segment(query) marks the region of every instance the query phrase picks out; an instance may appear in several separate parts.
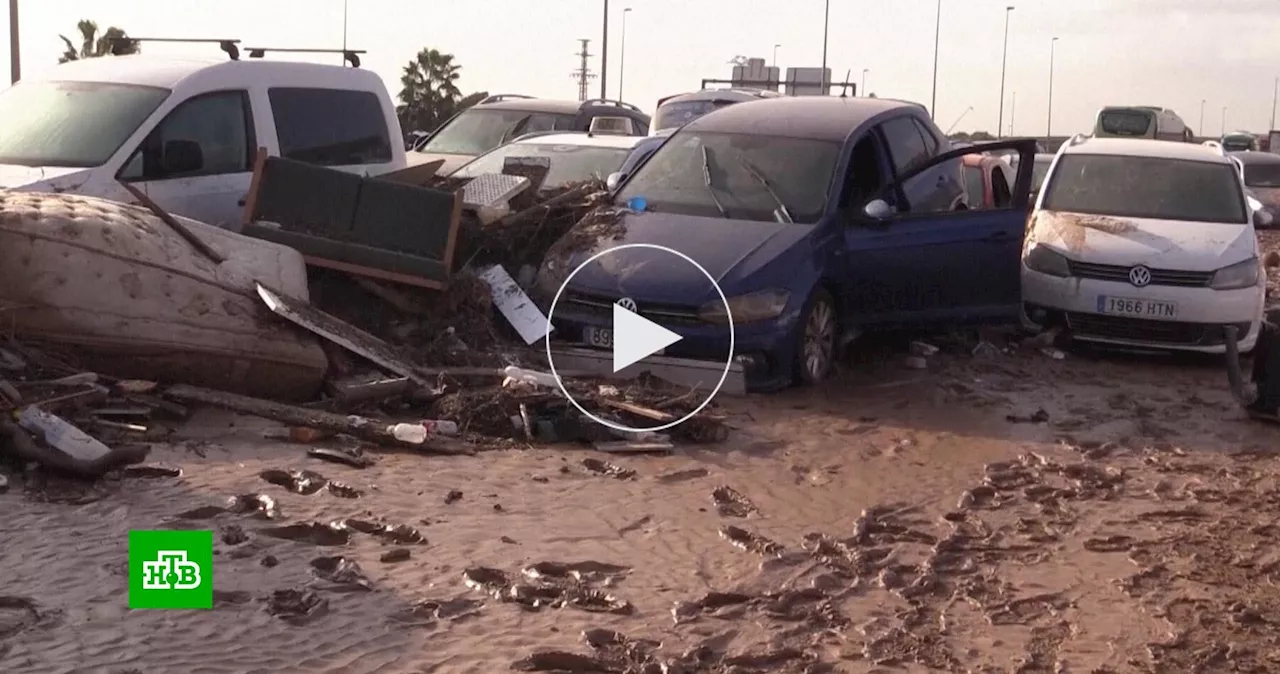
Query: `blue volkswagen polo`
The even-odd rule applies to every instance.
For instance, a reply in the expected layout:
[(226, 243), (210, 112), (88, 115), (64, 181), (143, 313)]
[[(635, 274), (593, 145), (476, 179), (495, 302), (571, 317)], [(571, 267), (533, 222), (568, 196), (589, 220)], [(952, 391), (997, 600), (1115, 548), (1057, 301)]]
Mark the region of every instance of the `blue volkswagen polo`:
[[(546, 310), (566, 277), (594, 253), (625, 244), (656, 244), (683, 252), (707, 270), (727, 296), (737, 342), (732, 358), (743, 367), (749, 390), (761, 391), (820, 381), (830, 372), (839, 348), (866, 330), (1017, 321), (1020, 307), (1020, 253), (1029, 201), (1034, 140), (1011, 140), (954, 150), (920, 104), (875, 98), (785, 97), (743, 103), (716, 110), (682, 127), (615, 190), (616, 204), (629, 207), (616, 236), (565, 259), (548, 258), (539, 272), (535, 296)], [(649, 248), (630, 248), (599, 258), (576, 273), (564, 288), (555, 311), (556, 339), (603, 349), (612, 347), (612, 303), (619, 302), (682, 336), (664, 355), (721, 362), (729, 353), (730, 332), (720, 295), (701, 272), (674, 256)], [(961, 168), (963, 154), (1011, 148), (1022, 156), (1010, 206), (986, 210), (966, 204)]]

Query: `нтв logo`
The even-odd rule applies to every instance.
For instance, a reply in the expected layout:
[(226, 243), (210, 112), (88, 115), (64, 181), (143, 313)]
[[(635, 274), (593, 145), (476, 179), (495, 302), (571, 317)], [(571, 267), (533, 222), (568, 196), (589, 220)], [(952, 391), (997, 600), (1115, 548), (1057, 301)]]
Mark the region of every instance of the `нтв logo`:
[(212, 556), (213, 536), (211, 531), (129, 531), (129, 608), (170, 609), (212, 609)]

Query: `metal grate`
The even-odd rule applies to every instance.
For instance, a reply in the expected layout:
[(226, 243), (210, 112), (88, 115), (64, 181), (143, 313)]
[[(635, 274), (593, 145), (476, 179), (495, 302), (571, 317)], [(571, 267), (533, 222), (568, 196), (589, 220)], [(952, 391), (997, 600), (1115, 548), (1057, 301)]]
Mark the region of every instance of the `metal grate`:
[[(1104, 265), (1074, 261), (1069, 261), (1069, 268), (1072, 276), (1083, 278), (1129, 283), (1129, 274), (1133, 266)], [(1214, 272), (1200, 272), (1150, 269), (1151, 275), (1150, 285), (1186, 287), (1207, 287), (1212, 278)]]
[(463, 188), (463, 200), (464, 206), (476, 209), (488, 207), (495, 208), (506, 204), (510, 199), (519, 194), (529, 186), (529, 179), (522, 176), (499, 174), (485, 174), (476, 177), (468, 182)]
[(1079, 336), (1185, 346), (1214, 346), (1223, 344), (1225, 340), (1225, 325), (1234, 325), (1242, 338), (1249, 332), (1250, 323), (1212, 324), (1129, 318), (1077, 312), (1066, 312), (1067, 327)]

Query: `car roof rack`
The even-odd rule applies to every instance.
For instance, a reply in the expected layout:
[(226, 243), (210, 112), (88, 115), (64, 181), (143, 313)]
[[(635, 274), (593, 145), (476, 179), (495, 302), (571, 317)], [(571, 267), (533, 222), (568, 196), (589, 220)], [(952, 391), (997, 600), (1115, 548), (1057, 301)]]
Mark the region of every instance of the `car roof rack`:
[(476, 105), (480, 105), (499, 102), (507, 100), (524, 99), (534, 99), (537, 97), (521, 94), (497, 94), (488, 96), (476, 103)]
[(119, 36), (108, 37), (108, 49), (111, 54), (117, 56), (126, 54), (129, 47), (136, 47), (143, 42), (197, 43), (209, 43), (218, 44), (222, 51), (228, 54), (231, 60), (239, 60), (240, 53), (236, 45), (240, 43), (240, 39), (208, 38), (162, 38)]
[(359, 55), (367, 53), (366, 50), (336, 49), (287, 48), (261, 47), (246, 47), (250, 58), (263, 58), (267, 52), (300, 53), (327, 54), (342, 54), (345, 62), (358, 69), (361, 63)]
[(581, 102), (580, 108), (590, 105), (609, 105), (626, 109), (637, 112), (643, 112), (640, 108), (632, 104), (617, 100), (601, 98), (588, 99)]

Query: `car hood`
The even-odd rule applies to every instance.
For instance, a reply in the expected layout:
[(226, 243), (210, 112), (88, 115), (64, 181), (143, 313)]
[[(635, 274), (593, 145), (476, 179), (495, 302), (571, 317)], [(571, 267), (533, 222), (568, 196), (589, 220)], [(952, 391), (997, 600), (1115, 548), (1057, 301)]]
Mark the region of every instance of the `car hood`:
[(436, 175), (447, 176), (475, 158), (473, 155), (433, 153), (412, 151), (407, 154), (407, 166), (416, 166), (437, 160), (444, 160), (443, 165), (437, 170)]
[(1071, 259), (1090, 263), (1123, 266), (1142, 264), (1155, 268), (1189, 271), (1212, 271), (1257, 255), (1257, 241), (1253, 226), (1247, 225), (1112, 217), (1043, 210), (1035, 214), (1028, 229), (1027, 244), (1038, 243), (1056, 250)]
[[(747, 280), (805, 239), (815, 229), (810, 225), (735, 220), (664, 213), (629, 213), (623, 216), (616, 238), (598, 241), (587, 250), (575, 253), (561, 271), (566, 274), (596, 253), (627, 244), (645, 244), (668, 247), (686, 255), (705, 269), (727, 295), (738, 294)], [(653, 248), (632, 248), (601, 256), (573, 276), (571, 286), (575, 290), (681, 304), (698, 305), (717, 296), (705, 276), (692, 265), (676, 256)]]
[(13, 189), (25, 189), (35, 191), (59, 191), (73, 190), (87, 179), (93, 169), (60, 167), (34, 167), (22, 165), (0, 164), (0, 188)]

